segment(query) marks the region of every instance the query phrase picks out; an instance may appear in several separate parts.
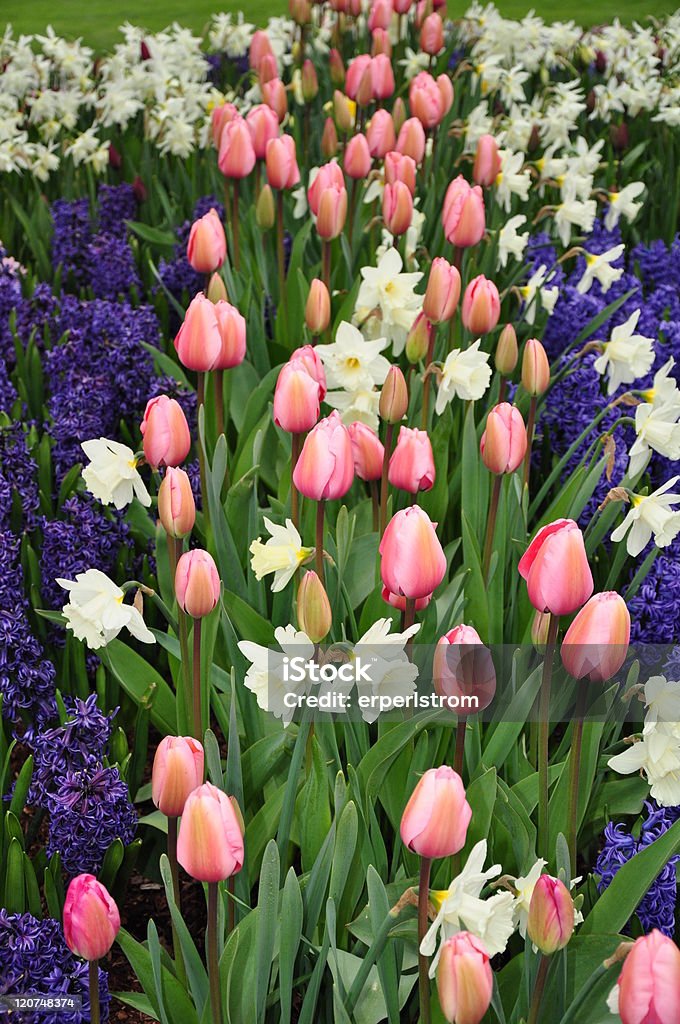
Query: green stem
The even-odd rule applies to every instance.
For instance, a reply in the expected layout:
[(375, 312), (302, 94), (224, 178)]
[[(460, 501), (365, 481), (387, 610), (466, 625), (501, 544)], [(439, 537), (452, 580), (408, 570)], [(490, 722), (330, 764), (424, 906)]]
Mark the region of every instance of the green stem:
[(299, 528), (299, 516), (300, 496), (293, 480), (293, 476), (300, 453), (301, 449), (302, 435), (298, 433), (293, 433), (291, 437), (291, 517), (294, 527)]
[(376, 479), (369, 482), (372, 502), (372, 527), (374, 532), (379, 531), (380, 517), (380, 501), (378, 487)]
[[(178, 861), (177, 856), (178, 822), (177, 817), (169, 817), (168, 822), (168, 828), (167, 849), (172, 881), (174, 902), (181, 914)], [(182, 984), (186, 984), (186, 970), (178, 933), (173, 920), (172, 925), (172, 934), (175, 963), (177, 978)]]
[(227, 887), (229, 898), (228, 897), (227, 920), (228, 934), (231, 934), (235, 926), (235, 876), (233, 875), (228, 878)]
[(523, 482), (525, 486), (529, 485), (531, 458), (537, 403), (537, 397), (531, 396), (527, 426), (527, 445), (523, 469)]
[(316, 571), (320, 581), (324, 585), (324, 526), (325, 504), (324, 500), (317, 501), (316, 522)]
[(278, 190), (277, 195), (277, 255), (279, 286), (279, 305), (282, 310), (284, 318), (287, 318), (287, 299), (285, 283), (284, 228), (284, 199), (282, 190)]
[(239, 179), (235, 178), (233, 182), (233, 209), (232, 219), (233, 237), (234, 259), (234, 270), (240, 271), (240, 251), (239, 228)]
[(98, 973), (98, 960), (88, 962), (89, 1003), (90, 1001), (90, 1020), (91, 1024), (100, 1024), (99, 982)]
[(498, 508), (503, 476), (502, 474), (495, 474), (487, 523), (487, 527), (484, 551), (482, 572), (484, 581), (486, 582), (488, 575), (491, 558), (493, 551), (493, 544)]
[(421, 429), (428, 430), (429, 412), (429, 404), (431, 385), (431, 373), (428, 372), (434, 356), (434, 351), (436, 336), (436, 327), (431, 327), (425, 362), (425, 373), (423, 385), (422, 416)]
[(380, 504), (380, 536), (382, 537), (387, 524), (387, 504), (389, 488), (388, 479), (389, 463), (392, 452), (392, 442), (394, 429), (393, 424), (387, 424), (385, 433), (384, 456), (381, 481)]
[(207, 940), (207, 958), (210, 989), (210, 995), (212, 1024), (221, 1024), (222, 1019), (217, 937), (218, 917), (218, 883), (208, 883), (208, 917)]
[(544, 660), (540, 696), (539, 712), (538, 755), (539, 796), (538, 807), (538, 854), (548, 860), (549, 826), (549, 769), (550, 697), (554, 653), (559, 624), (559, 617), (551, 613)]
[(578, 693), (570, 754), (568, 828), (567, 836), (570, 859), (570, 869), (572, 878), (576, 872), (577, 839), (578, 831), (578, 805), (580, 766), (583, 734), (584, 720), (587, 704), (587, 684), (586, 680), (580, 680), (578, 686)]
[[(205, 521), (206, 535), (209, 531), (209, 508), (205, 454), (202, 445), (199, 440), (198, 450), (199, 458), (202, 509)], [(197, 377), (197, 401), (198, 409), (205, 405), (205, 373), (199, 371)], [(207, 449), (207, 436), (205, 439)]]
[(193, 639), (193, 723), (194, 737), (202, 742), (204, 734), (202, 718), (201, 670), (201, 641), (202, 621), (199, 617), (194, 620)]
[(217, 428), (218, 436), (225, 433), (224, 408), (224, 369), (216, 369), (214, 372), (214, 390), (216, 413)]
[(420, 947), (428, 928), (428, 909), (431, 860), (422, 856), (420, 863), (420, 874), (418, 894), (418, 957), (419, 979), (420, 1014), (421, 1024), (431, 1024), (430, 1002), (429, 959), (420, 952)]
[(539, 1020), (539, 1014), (548, 971), (550, 964), (550, 958), (542, 954), (540, 962), (534, 990), (528, 1020), (528, 1024), (538, 1024)]

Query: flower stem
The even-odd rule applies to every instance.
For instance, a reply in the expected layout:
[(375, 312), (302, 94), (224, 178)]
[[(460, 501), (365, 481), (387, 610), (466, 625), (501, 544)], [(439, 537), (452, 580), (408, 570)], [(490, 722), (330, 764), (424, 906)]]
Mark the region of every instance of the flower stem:
[(550, 958), (542, 954), (539, 966), (528, 1019), (528, 1024), (538, 1024), (539, 1020), (539, 1014), (548, 971), (550, 964)]
[(316, 521), (316, 571), (320, 581), (324, 585), (324, 527), (325, 501), (322, 499), (317, 502)]
[[(209, 510), (206, 467), (205, 456), (202, 443), (201, 445), (199, 438), (198, 446), (201, 492), (201, 503), (205, 524), (206, 534), (209, 530)], [(205, 373), (200, 371), (197, 373), (197, 403), (199, 411), (201, 406), (205, 406)]]
[(568, 831), (567, 835), (571, 875), (576, 873), (576, 857), (577, 849), (579, 780), (584, 721), (587, 704), (587, 683), (583, 680), (579, 680), (573, 733), (570, 751), (569, 794), (568, 815)]
[(389, 487), (388, 480), (389, 463), (392, 452), (393, 424), (387, 424), (385, 433), (384, 458), (382, 471), (380, 501), (380, 536), (382, 537), (387, 524), (387, 503)]
[(193, 717), (194, 737), (202, 742), (204, 733), (202, 718), (201, 670), (201, 641), (202, 621), (199, 617), (194, 620), (193, 641)]
[(331, 244), (329, 240), (325, 239), (322, 242), (322, 277), (323, 281), (330, 295), (331, 270)]
[(523, 482), (525, 486), (529, 486), (531, 457), (537, 404), (537, 398), (532, 396), (530, 402), (529, 412), (527, 424), (527, 447), (524, 460), (523, 473)]
[(284, 199), (282, 190), (278, 190), (277, 195), (277, 252), (279, 287), (279, 305), (282, 309), (284, 318), (287, 318), (287, 299), (285, 285), (285, 266), (284, 243)]
[(233, 201), (232, 212), (233, 247), (234, 249), (234, 270), (240, 271), (240, 250), (239, 227), (239, 179), (235, 178), (233, 182), (233, 190), (232, 197)]
[(538, 774), (539, 778), (538, 823), (538, 854), (548, 860), (549, 826), (548, 804), (549, 800), (549, 733), (550, 695), (554, 653), (559, 624), (559, 617), (551, 613), (543, 667), (540, 696), (538, 734)]
[(493, 544), (497, 514), (502, 483), (503, 478), (502, 474), (495, 474), (487, 523), (487, 527), (484, 551), (482, 572), (484, 581), (486, 582), (488, 575), (491, 558), (493, 551)]
[(95, 960), (88, 963), (89, 1002), (90, 1004), (90, 1020), (91, 1024), (100, 1024), (99, 982), (98, 969), (98, 961)]
[(293, 480), (293, 474), (300, 454), (302, 435), (298, 433), (293, 433), (291, 438), (291, 518), (296, 530), (299, 526), (299, 508), (300, 504), (299, 493)]
[(380, 516), (380, 501), (378, 487), (376, 479), (370, 482), (370, 487), (372, 503), (372, 521), (373, 531), (376, 532), (379, 530)]
[(454, 763), (454, 771), (462, 778), (464, 762), (464, 755), (466, 732), (466, 719), (462, 716), (458, 718), (456, 729)]
[(235, 926), (235, 876), (233, 875), (229, 877), (227, 884), (227, 889), (229, 895), (227, 913), (227, 924), (228, 934), (231, 934)]
[(431, 860), (422, 856), (420, 863), (420, 874), (418, 894), (418, 944), (419, 948), (418, 955), (419, 980), (420, 1014), (420, 1024), (430, 1024), (431, 1020), (430, 1007), (430, 981), (428, 973), (429, 965), (429, 959), (420, 952), (420, 946), (428, 929), (428, 909)]
[(423, 383), (422, 416), (421, 429), (428, 430), (429, 412), (430, 386), (432, 374), (428, 372), (433, 360), (436, 335), (436, 328), (431, 328), (430, 335), (425, 361), (425, 374)]
[[(177, 817), (169, 817), (168, 822), (168, 830), (167, 849), (172, 881), (174, 902), (177, 908), (181, 913), (178, 863), (177, 856), (178, 822)], [(178, 933), (172, 920), (172, 934), (175, 963), (177, 977), (181, 983), (186, 984), (186, 970)]]
[(214, 372), (214, 391), (216, 412), (217, 428), (218, 436), (225, 433), (224, 410), (224, 370), (217, 368)]
[(208, 919), (207, 942), (207, 958), (210, 989), (210, 993), (212, 1024), (221, 1024), (222, 1020), (217, 938), (218, 914), (218, 883), (208, 883)]

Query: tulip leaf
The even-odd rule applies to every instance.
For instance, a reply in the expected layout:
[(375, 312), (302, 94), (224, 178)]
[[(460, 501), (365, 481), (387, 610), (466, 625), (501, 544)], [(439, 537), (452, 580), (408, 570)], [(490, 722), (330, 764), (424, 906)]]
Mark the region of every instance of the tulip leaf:
[(103, 663), (108, 667), (125, 691), (137, 704), (148, 707), (152, 722), (163, 735), (173, 735), (176, 731), (175, 697), (167, 683), (153, 667), (142, 657), (120, 640), (114, 639), (98, 652)]
[(257, 1023), (262, 1022), (264, 1018), (271, 968), (277, 937), (280, 873), (279, 849), (273, 838), (267, 846), (262, 863), (259, 882), (258, 912), (256, 951), (257, 972), (256, 977), (256, 987)]
[(295, 962), (302, 935), (303, 905), (299, 882), (294, 869), (290, 867), (284, 884), (281, 907), (280, 928), (279, 980), (281, 1024), (291, 1024), (292, 999)]

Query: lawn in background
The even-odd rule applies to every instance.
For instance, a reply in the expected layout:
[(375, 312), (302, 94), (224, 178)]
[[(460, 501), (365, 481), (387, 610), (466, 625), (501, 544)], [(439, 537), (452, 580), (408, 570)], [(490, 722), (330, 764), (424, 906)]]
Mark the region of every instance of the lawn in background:
[[(100, 50), (110, 48), (120, 37), (116, 29), (127, 20), (134, 24), (142, 24), (151, 31), (156, 31), (175, 21), (199, 34), (216, 10), (243, 10), (249, 21), (262, 24), (272, 15), (287, 13), (287, 0), (236, 0), (232, 3), (221, 3), (217, 0), (149, 0), (145, 5), (127, 0), (17, 0), (0, 0), (0, 29), (10, 22), (17, 33), (41, 33), (50, 23), (58, 34), (70, 37), (82, 36), (87, 43)], [(535, 5), (536, 13), (548, 20), (572, 18), (584, 26), (610, 21), (617, 16), (625, 22), (642, 21), (649, 15), (656, 16), (673, 13), (677, 5), (673, 0), (647, 0), (641, 5), (631, 0), (600, 0), (593, 3), (586, 0), (539, 0)], [(522, 17), (532, 5), (530, 0), (498, 0), (497, 6), (507, 17)], [(466, 2), (449, 3), (449, 14), (454, 17), (465, 9)]]

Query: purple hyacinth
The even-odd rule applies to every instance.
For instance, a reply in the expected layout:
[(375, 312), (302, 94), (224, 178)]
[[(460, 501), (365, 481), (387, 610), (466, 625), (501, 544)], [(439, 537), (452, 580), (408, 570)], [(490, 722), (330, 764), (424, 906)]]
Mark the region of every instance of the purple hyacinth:
[(90, 285), (96, 298), (115, 300), (121, 297), (128, 298), (134, 290), (138, 294), (141, 290), (141, 282), (137, 269), (134, 255), (127, 239), (113, 234), (101, 232), (94, 236), (88, 247), (88, 258), (90, 265)]
[(73, 201), (57, 200), (53, 203), (51, 209), (53, 224), (53, 234), (51, 247), (53, 268), (61, 268), (63, 287), (71, 283), (78, 289), (87, 285), (89, 269), (88, 264), (88, 249), (92, 234), (89, 205), (87, 197)]
[(14, 366), (15, 356), (13, 335), (10, 326), (10, 316), (21, 300), (22, 295), (21, 278), (21, 270), (18, 264), (8, 256), (0, 243), (0, 355), (10, 366)]
[(113, 186), (101, 183), (98, 190), (98, 204), (97, 219), (98, 231), (103, 234), (114, 235), (120, 238), (125, 238), (127, 234), (125, 220), (135, 220), (137, 216), (138, 203), (134, 188), (130, 183), (124, 183)]

